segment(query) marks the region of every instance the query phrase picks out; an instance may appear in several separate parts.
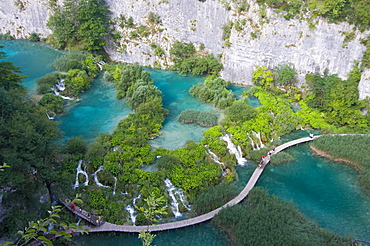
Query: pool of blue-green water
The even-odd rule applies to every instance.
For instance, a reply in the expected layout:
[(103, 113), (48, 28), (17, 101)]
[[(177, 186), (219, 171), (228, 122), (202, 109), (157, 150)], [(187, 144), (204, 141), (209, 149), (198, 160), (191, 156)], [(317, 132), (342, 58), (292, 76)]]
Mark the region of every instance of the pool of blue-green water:
[[(294, 202), (297, 206), (307, 217), (316, 221), (320, 226), (341, 234), (353, 236), (357, 238), (370, 240), (370, 201), (368, 193), (361, 188), (356, 171), (344, 164), (331, 161), (312, 155), (308, 144), (304, 144), (287, 149), (295, 157), (295, 161), (278, 166), (268, 165), (257, 184), (268, 189), (270, 193), (286, 200)], [(68, 114), (60, 117), (61, 127), (66, 133), (66, 137), (82, 135), (85, 139), (92, 139), (97, 136), (99, 131), (111, 131), (116, 123), (130, 112), (124, 102), (116, 100), (113, 85), (102, 81), (98, 77), (94, 82), (92, 88), (81, 96), (82, 100), (67, 109)], [(212, 106), (202, 103), (189, 95), (187, 91), (192, 85), (203, 81), (203, 77), (182, 77), (173, 72), (153, 70), (149, 70), (158, 88), (163, 91), (164, 96), (163, 100), (165, 107), (171, 111), (165, 122), (161, 137), (151, 142), (152, 146), (160, 146), (172, 149), (180, 147), (185, 143), (187, 139), (199, 140), (203, 132), (208, 128), (193, 129), (194, 125), (183, 125), (177, 122), (177, 117), (182, 110), (190, 108), (208, 111), (215, 111)], [(28, 76), (24, 83), (31, 92), (35, 90), (34, 80), (53, 70), (50, 63), (62, 53), (45, 45), (16, 40), (18, 41), (0, 41), (0, 45), (5, 45), (4, 51), (8, 53), (7, 61), (11, 61), (17, 66), (21, 66), (24, 74)], [(197, 226), (159, 233), (154, 242), (157, 245), (227, 245), (226, 237), (208, 222)], [(116, 235), (106, 234), (95, 234), (76, 238), (78, 245), (141, 245), (136, 234), (121, 233)], [(239, 180), (238, 184), (239, 190), (246, 184), (256, 165), (251, 161), (246, 167), (237, 167)], [(307, 131), (296, 131), (282, 138), (284, 141), (309, 135)], [(84, 134), (84, 129), (90, 128), (89, 123), (99, 122), (99, 127), (92, 127)], [(104, 116), (105, 111), (111, 111), (114, 107), (113, 116)], [(113, 103), (113, 107), (105, 107)]]
[[(291, 201), (309, 218), (316, 221), (320, 227), (325, 228), (343, 235), (370, 240), (370, 197), (368, 191), (361, 187), (358, 174), (353, 168), (344, 163), (331, 161), (325, 158), (319, 157), (313, 154), (309, 147), (309, 143), (305, 143), (286, 150), (294, 157), (294, 161), (278, 166), (268, 165), (257, 185), (268, 189), (271, 194), (276, 195), (284, 200)], [(287, 135), (282, 139), (286, 141), (307, 136), (309, 132), (298, 130)]]
[(0, 40), (0, 46), (5, 46), (1, 51), (5, 52), (7, 56), (6, 60), (12, 62), (15, 66), (19, 67), (22, 73), (27, 76), (22, 84), (28, 88), (29, 93), (34, 94), (36, 91), (36, 85), (35, 80), (43, 76), (48, 73), (55, 71), (51, 64), (55, 59), (63, 54), (63, 52), (54, 49), (50, 46), (46, 44), (30, 42), (26, 40), (11, 40), (7, 41), (3, 40)]

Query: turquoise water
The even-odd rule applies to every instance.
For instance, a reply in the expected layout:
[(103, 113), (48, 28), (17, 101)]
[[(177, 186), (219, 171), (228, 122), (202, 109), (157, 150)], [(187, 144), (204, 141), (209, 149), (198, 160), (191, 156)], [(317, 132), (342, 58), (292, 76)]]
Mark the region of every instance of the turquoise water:
[[(257, 185), (268, 189), (271, 193), (285, 200), (294, 202), (300, 210), (309, 218), (315, 220), (319, 226), (341, 234), (363, 239), (370, 240), (370, 197), (366, 191), (361, 187), (358, 181), (358, 175), (354, 169), (343, 163), (334, 162), (324, 158), (313, 155), (309, 148), (309, 144), (305, 143), (286, 150), (295, 157), (295, 161), (279, 166), (268, 165)], [(288, 136), (295, 138), (307, 136), (307, 132), (303, 131), (296, 131)]]
[[(230, 245), (226, 236), (210, 223), (208, 222), (202, 224), (174, 230), (155, 233), (157, 235), (153, 242), (153, 245), (162, 246), (223, 246)], [(119, 233), (113, 234), (103, 233), (101, 234), (91, 234), (88, 236), (84, 236), (76, 237), (74, 241), (79, 246), (138, 246), (142, 245), (140, 239), (138, 239), (138, 234), (132, 233)]]
[[(358, 176), (353, 169), (344, 165), (326, 160), (312, 155), (306, 143), (286, 150), (296, 157), (296, 161), (279, 166), (268, 165), (257, 185), (269, 189), (270, 193), (289, 201), (293, 201), (306, 216), (316, 221), (320, 226), (345, 235), (351, 235), (357, 238), (370, 240), (370, 198), (357, 182)], [(61, 129), (66, 132), (66, 137), (81, 135), (85, 138), (91, 140), (96, 137), (99, 131), (111, 131), (118, 121), (130, 112), (123, 101), (116, 101), (113, 85), (102, 82), (99, 78), (94, 81), (93, 88), (81, 96), (82, 100), (68, 109), (69, 114), (58, 118), (61, 122)], [(216, 110), (210, 105), (204, 104), (189, 95), (187, 91), (192, 85), (203, 81), (203, 77), (182, 77), (173, 72), (150, 70), (157, 86), (164, 92), (164, 106), (171, 111), (165, 123), (162, 137), (150, 142), (154, 146), (167, 146), (171, 149), (182, 146), (186, 141), (194, 136), (194, 140), (200, 139), (202, 132), (207, 129), (194, 125), (183, 125), (177, 121), (178, 113), (187, 108), (191, 108), (211, 111)], [(13, 61), (15, 65), (20, 66), (28, 77), (25, 83), (32, 90), (34, 80), (53, 70), (48, 64), (54, 60), (61, 53), (45, 45), (32, 43), (25, 41), (0, 41), (0, 45), (4, 45), (8, 48), (2, 50), (11, 53), (7, 60)], [(197, 226), (171, 231), (161, 232), (155, 240), (155, 245), (227, 245), (227, 240), (217, 229), (208, 222)], [(123, 233), (116, 236), (109, 234), (91, 235), (77, 238), (78, 245), (141, 245), (136, 234)], [(250, 162), (248, 166), (237, 168), (239, 179), (238, 187), (245, 185), (257, 164)], [(297, 131), (282, 138), (284, 141), (309, 135), (307, 131)], [(91, 128), (90, 123), (98, 123)], [(110, 112), (113, 107), (115, 112)]]
[(85, 139), (89, 142), (93, 142), (100, 132), (113, 132), (119, 121), (133, 111), (127, 106), (124, 100), (116, 100), (116, 92), (113, 83), (105, 82), (101, 80), (102, 76), (99, 76), (93, 81), (91, 89), (80, 95), (80, 101), (71, 105), (71, 106), (66, 107), (66, 112), (64, 115), (56, 117), (56, 120), (60, 122), (59, 128), (64, 132), (64, 139), (66, 140), (70, 138), (70, 137), (79, 136)]
[(41, 77), (48, 73), (55, 71), (51, 64), (55, 59), (63, 54), (63, 52), (54, 49), (50, 46), (45, 44), (40, 43), (36, 43), (30, 42), (26, 40), (9, 40), (11, 41), (0, 40), (0, 46), (4, 46), (4, 48), (0, 50), (8, 54), (6, 60), (12, 62), (16, 66), (20, 67), (23, 74), (27, 76), (22, 84), (27, 87), (29, 93), (34, 94), (37, 86), (35, 82), (36, 79)]
[(188, 93), (189, 89), (194, 85), (198, 83), (203, 83), (205, 77), (193, 76), (179, 76), (176, 72), (147, 69), (150, 73), (155, 85), (161, 90), (164, 96), (163, 99), (163, 104), (165, 108), (169, 110), (169, 114), (168, 114), (161, 130), (161, 135), (155, 139), (149, 141), (151, 145), (156, 148), (161, 147), (168, 149), (176, 149), (184, 146), (187, 140), (191, 140), (199, 142), (203, 135), (203, 132), (209, 128), (199, 126), (196, 124), (184, 124), (178, 121), (178, 118), (181, 112), (187, 109), (196, 109), (202, 111), (213, 112), (219, 114), (217, 109), (210, 104), (203, 103), (202, 101), (192, 96)]

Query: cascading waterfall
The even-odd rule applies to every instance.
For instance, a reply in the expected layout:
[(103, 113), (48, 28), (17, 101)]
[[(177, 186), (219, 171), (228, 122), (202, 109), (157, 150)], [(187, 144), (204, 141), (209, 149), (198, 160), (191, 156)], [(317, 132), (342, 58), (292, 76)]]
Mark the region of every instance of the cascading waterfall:
[(58, 83), (56, 84), (55, 85), (56, 88), (60, 91), (64, 91), (65, 89), (65, 85), (64, 81), (66, 81), (64, 79), (60, 79)]
[(46, 114), (49, 120), (51, 120), (55, 119), (56, 114), (52, 111), (49, 109), (47, 109), (46, 112)]
[(116, 193), (116, 191), (117, 179), (118, 178), (114, 177), (115, 183), (114, 182), (113, 195), (117, 194)]
[(79, 174), (83, 174), (84, 175), (86, 179), (84, 183), (84, 186), (88, 186), (89, 180), (89, 179), (88, 175), (86, 171), (82, 170), (82, 168), (81, 168), (83, 160), (79, 160), (78, 165), (77, 169), (76, 167), (77, 172), (76, 175), (76, 179), (75, 184), (73, 188), (74, 189), (78, 187), (79, 187), (79, 183), (78, 178)]
[(251, 136), (247, 133), (248, 138), (250, 139), (251, 145), (253, 149), (254, 150), (258, 150), (256, 146), (255, 148), (254, 140), (250, 137)]
[(259, 146), (257, 142), (256, 144), (257, 148), (259, 149), (266, 148), (266, 147), (263, 143), (261, 139), (260, 132), (257, 133), (253, 131), (252, 132), (255, 138), (256, 137), (258, 139), (259, 143)]
[(242, 157), (242, 152), (240, 147), (239, 145), (237, 149), (236, 147), (232, 142), (229, 134), (223, 135), (225, 136), (220, 137), (220, 139), (226, 141), (228, 145), (227, 146), (228, 149), (230, 154), (234, 154), (236, 156), (238, 164), (242, 166), (244, 166), (247, 162), (247, 160), (246, 159)]
[(176, 188), (171, 182), (168, 178), (164, 180), (164, 181), (166, 185), (168, 193), (172, 200), (171, 205), (171, 209), (176, 219), (177, 218), (183, 216), (179, 210), (179, 203), (176, 198), (176, 194), (181, 203), (188, 211), (191, 210), (190, 206), (186, 199), (182, 190), (183, 189)]
[(67, 100), (72, 100), (75, 98), (73, 97), (69, 97), (61, 95), (60, 96), (60, 91), (64, 91), (65, 89), (65, 87), (64, 80), (60, 80), (57, 84), (54, 85), (51, 89), (54, 93), (57, 97), (58, 96), (62, 97), (62, 99)]
[(94, 176), (94, 180), (97, 186), (105, 188), (111, 188), (110, 186), (106, 186), (100, 183), (98, 179), (97, 174), (98, 172), (103, 170), (103, 166), (101, 166), (98, 168), (99, 169), (95, 171), (93, 175)]
[(130, 218), (130, 219), (133, 225), (135, 225), (136, 219), (135, 209), (134, 208), (136, 204), (136, 200), (141, 198), (141, 194), (139, 194), (139, 196), (133, 198), (132, 201), (132, 205), (128, 205), (124, 208), (129, 212)]
[(218, 156), (210, 150), (208, 149), (207, 148), (207, 153), (211, 158), (213, 161), (222, 166), (221, 169), (223, 170), (225, 168), (225, 164), (222, 162), (220, 162)]
[(124, 208), (129, 212), (131, 222), (133, 223), (131, 224), (135, 226), (136, 219), (135, 210), (133, 206), (129, 205), (128, 205)]

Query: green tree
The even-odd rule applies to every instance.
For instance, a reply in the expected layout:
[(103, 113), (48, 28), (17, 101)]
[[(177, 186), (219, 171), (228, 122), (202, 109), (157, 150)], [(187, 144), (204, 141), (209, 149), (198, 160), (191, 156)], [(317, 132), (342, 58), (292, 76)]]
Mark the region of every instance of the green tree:
[(275, 67), (274, 68), (275, 74), (274, 72), (275, 81), (278, 85), (285, 86), (292, 84), (294, 81), (294, 77), (296, 74), (296, 72), (292, 66), (292, 64), (280, 64)]
[[(1, 87), (8, 91), (12, 89), (16, 89), (20, 90), (25, 88), (19, 84), (23, 82), (22, 79), (26, 77), (27, 76), (22, 75), (19, 67), (15, 67), (11, 62), (4, 61), (0, 61), (0, 87)], [(6, 53), (0, 51), (0, 58), (1, 60), (6, 58), (7, 57)], [(0, 49), (4, 48), (0, 45)]]
[(102, 51), (102, 47), (107, 44), (106, 38), (110, 32), (109, 23), (109, 11), (105, 0), (89, 0), (85, 1), (81, 0), (76, 1), (72, 0), (66, 0), (63, 6), (55, 9), (53, 15), (51, 15), (46, 25), (52, 30), (52, 34), (50, 37), (50, 42), (56, 47), (60, 49), (72, 49), (70, 48), (89, 51)]
[[(149, 224), (153, 223), (158, 221), (157, 216), (167, 215), (166, 209), (166, 205), (165, 207), (166, 200), (163, 196), (159, 196), (159, 198), (153, 191), (149, 196), (149, 197), (143, 200), (147, 203), (145, 207), (141, 207), (135, 206), (135, 208), (142, 212), (144, 215)], [(151, 245), (153, 240), (155, 237), (155, 235), (151, 234), (148, 230), (144, 230), (139, 233), (139, 239), (141, 239), (142, 243), (143, 246), (147, 246)]]
[(91, 85), (92, 80), (87, 74), (84, 70), (73, 69), (68, 71), (65, 83), (66, 85), (66, 89), (72, 93), (73, 95), (77, 95), (87, 90)]
[(54, 95), (49, 93), (50, 94), (45, 94), (39, 101), (38, 103), (41, 105), (57, 114), (61, 114), (63, 111), (63, 99), (59, 96)]
[(226, 108), (225, 112), (226, 118), (225, 120), (229, 120), (236, 123), (238, 122), (242, 122), (247, 121), (254, 118), (257, 114), (257, 110), (243, 101), (234, 101), (234, 102), (230, 107)]

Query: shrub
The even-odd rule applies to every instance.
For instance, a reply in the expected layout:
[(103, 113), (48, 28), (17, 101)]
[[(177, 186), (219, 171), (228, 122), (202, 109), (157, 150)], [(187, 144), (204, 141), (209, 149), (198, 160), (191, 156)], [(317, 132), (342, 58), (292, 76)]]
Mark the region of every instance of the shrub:
[(40, 36), (39, 38), (38, 34), (33, 32), (33, 34), (32, 32), (28, 38), (29, 41), (34, 42), (39, 42), (40, 40)]

